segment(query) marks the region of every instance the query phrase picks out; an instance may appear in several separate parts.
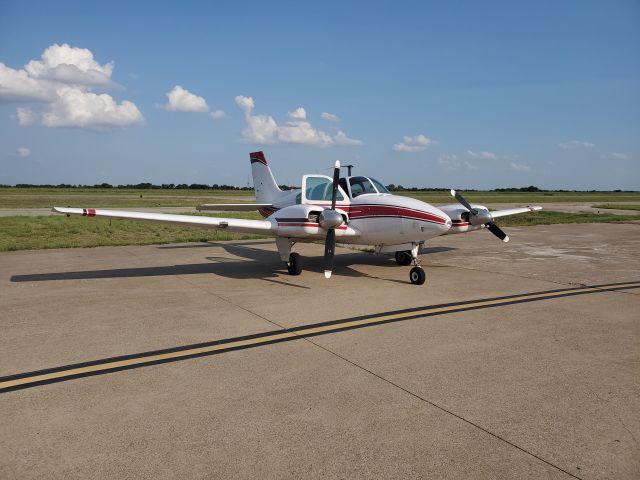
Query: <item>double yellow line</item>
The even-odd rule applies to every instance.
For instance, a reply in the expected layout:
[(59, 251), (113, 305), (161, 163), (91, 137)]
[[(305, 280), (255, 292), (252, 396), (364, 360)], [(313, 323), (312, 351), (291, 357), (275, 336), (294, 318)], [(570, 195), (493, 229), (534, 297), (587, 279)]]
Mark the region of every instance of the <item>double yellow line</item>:
[(208, 355), (234, 350), (242, 349), (330, 333), (380, 324), (430, 316), (505, 305), (593, 293), (640, 288), (640, 282), (623, 283), (580, 287), (447, 304), (430, 306), (334, 321), (253, 335), (158, 351), (148, 352), (78, 364), (71, 365), (33, 372), (29, 372), (0, 378), (0, 392), (4, 392), (88, 376)]

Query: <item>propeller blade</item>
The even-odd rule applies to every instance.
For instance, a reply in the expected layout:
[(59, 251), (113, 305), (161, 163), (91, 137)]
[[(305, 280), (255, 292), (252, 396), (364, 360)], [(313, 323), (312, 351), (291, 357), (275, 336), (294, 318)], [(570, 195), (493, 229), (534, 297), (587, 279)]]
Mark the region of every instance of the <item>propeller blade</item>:
[(474, 209), (460, 193), (453, 189), (451, 189), (450, 192), (452, 196), (470, 212), (475, 215), (478, 213), (476, 209)]
[(332, 205), (330, 209), (335, 210), (339, 182), (340, 170), (340, 161), (336, 160), (334, 168), (333, 182), (332, 189)]
[(324, 262), (324, 274), (327, 279), (331, 277), (333, 267), (333, 263), (335, 247), (335, 239), (336, 237), (334, 228), (328, 230), (326, 239), (325, 243)]
[(507, 234), (502, 230), (494, 223), (487, 223), (486, 225), (487, 229), (497, 237), (504, 242), (508, 242), (509, 238)]

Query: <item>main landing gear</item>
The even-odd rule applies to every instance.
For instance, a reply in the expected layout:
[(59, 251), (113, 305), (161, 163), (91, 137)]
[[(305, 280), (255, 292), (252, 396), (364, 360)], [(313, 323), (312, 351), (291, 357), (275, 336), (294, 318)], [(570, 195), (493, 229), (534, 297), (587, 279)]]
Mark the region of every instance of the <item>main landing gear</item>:
[(405, 266), (413, 263), (413, 267), (410, 271), (409, 277), (412, 284), (417, 285), (421, 285), (425, 283), (426, 277), (425, 271), (419, 264), (417, 256), (420, 244), (413, 244), (412, 249), (407, 251), (397, 251), (395, 254), (395, 259), (398, 265)]
[(301, 257), (299, 254), (294, 252), (290, 254), (289, 259), (287, 263), (287, 270), (290, 275), (298, 275), (302, 272), (302, 268)]

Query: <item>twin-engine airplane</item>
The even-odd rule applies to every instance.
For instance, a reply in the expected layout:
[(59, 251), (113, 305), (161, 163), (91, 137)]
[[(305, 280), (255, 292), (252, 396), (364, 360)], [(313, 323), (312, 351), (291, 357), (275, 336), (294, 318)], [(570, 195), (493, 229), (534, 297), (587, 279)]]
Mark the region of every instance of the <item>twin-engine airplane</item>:
[(425, 273), (418, 260), (419, 249), (427, 240), (445, 234), (462, 233), (485, 228), (506, 243), (510, 238), (495, 224), (494, 219), (505, 216), (539, 210), (539, 206), (490, 211), (484, 206), (470, 204), (460, 193), (450, 190), (459, 204), (435, 207), (419, 200), (391, 194), (381, 183), (371, 177), (351, 176), (351, 167), (347, 177), (340, 177), (340, 161), (335, 162), (333, 178), (316, 174), (303, 176), (301, 189), (282, 191), (277, 184), (262, 151), (249, 154), (257, 203), (253, 204), (222, 204), (200, 205), (197, 210), (259, 211), (266, 220), (254, 220), (83, 208), (66, 208), (54, 207), (52, 211), (63, 214), (168, 223), (232, 231), (242, 233), (274, 235), (280, 258), (286, 263), (290, 275), (299, 275), (302, 270), (300, 255), (291, 251), (296, 242), (325, 241), (324, 270), (326, 278), (331, 278), (336, 240), (343, 244), (374, 245), (377, 252), (395, 252), (396, 262), (400, 265), (414, 264), (409, 274), (411, 283), (419, 285), (425, 283)]

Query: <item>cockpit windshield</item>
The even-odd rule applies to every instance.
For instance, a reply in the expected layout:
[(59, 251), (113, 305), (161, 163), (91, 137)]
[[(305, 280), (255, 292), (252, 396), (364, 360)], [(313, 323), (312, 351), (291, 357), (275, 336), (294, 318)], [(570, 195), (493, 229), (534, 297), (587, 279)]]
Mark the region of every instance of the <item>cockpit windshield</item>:
[(368, 178), (359, 176), (355, 177), (350, 177), (349, 181), (351, 189), (351, 194), (353, 198), (363, 194), (377, 193), (375, 188)]
[(369, 177), (369, 178), (374, 184), (379, 193), (389, 193), (388, 189), (378, 181), (376, 179)]
[(349, 181), (352, 199), (356, 197), (363, 194), (388, 193), (388, 191), (381, 183), (374, 179), (360, 176), (350, 177)]

